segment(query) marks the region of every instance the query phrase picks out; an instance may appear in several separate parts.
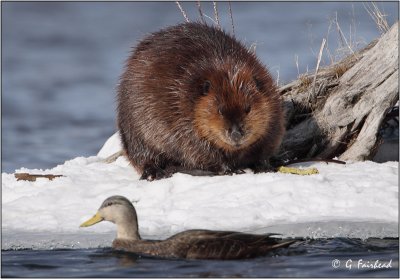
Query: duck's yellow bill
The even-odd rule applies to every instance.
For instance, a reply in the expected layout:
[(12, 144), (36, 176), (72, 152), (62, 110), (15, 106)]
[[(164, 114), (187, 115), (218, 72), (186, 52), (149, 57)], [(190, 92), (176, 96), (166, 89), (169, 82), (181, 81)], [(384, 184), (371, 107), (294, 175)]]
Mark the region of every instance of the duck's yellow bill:
[(91, 226), (99, 222), (103, 221), (103, 219), (98, 212), (92, 217), (92, 218), (86, 221), (79, 226), (82, 227), (86, 227)]

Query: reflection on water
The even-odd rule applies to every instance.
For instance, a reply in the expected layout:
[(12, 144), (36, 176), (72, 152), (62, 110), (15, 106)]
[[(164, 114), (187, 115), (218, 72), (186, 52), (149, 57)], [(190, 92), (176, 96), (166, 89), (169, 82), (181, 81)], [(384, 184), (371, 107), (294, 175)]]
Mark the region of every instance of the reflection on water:
[(132, 253), (123, 252), (119, 251), (115, 251), (109, 248), (107, 249), (108, 248), (102, 250), (98, 250), (102, 252), (98, 253), (91, 254), (90, 253), (89, 258), (94, 262), (101, 260), (104, 260), (115, 259), (116, 261), (117, 266), (122, 268), (133, 267), (137, 265), (138, 263), (138, 259), (140, 259), (140, 256), (136, 254)]

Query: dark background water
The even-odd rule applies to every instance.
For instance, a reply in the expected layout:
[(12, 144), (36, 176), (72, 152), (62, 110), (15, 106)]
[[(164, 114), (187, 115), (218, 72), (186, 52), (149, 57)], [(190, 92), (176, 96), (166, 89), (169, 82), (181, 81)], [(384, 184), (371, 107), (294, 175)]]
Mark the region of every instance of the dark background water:
[[(307, 240), (294, 244), (290, 249), (281, 249), (272, 254), (254, 259), (227, 261), (161, 259), (146, 257), (141, 257), (135, 254), (119, 252), (108, 249), (59, 250), (36, 250), (2, 251), (2, 277), (18, 276), (27, 277), (181, 277), (365, 277), (399, 277), (398, 239), (369, 239), (364, 241), (357, 239), (336, 238), (332, 239)], [(357, 265), (360, 260), (362, 264), (373, 266), (377, 259), (381, 264), (386, 264), (389, 268), (369, 268)], [(336, 264), (334, 269), (333, 262)]]
[[(12, 172), (19, 168), (51, 168), (75, 157), (95, 155), (109, 136), (116, 131), (115, 116), (115, 89), (125, 61), (136, 42), (148, 33), (184, 20), (174, 2), (92, 2), (30, 3), (2, 2), (2, 172)], [(348, 41), (355, 48), (361, 47), (380, 35), (375, 23), (368, 14), (363, 3), (337, 2), (314, 3), (276, 2), (232, 2), (236, 36), (249, 46), (257, 42), (257, 53), (263, 63), (267, 65), (274, 76), (283, 84), (296, 78), (299, 73), (314, 71), (322, 38), (328, 37), (327, 45), (334, 56), (338, 58), (345, 53), (338, 44), (340, 40), (331, 19), (336, 17)], [(393, 24), (398, 18), (398, 2), (378, 4), (387, 17), (389, 24)], [(222, 27), (231, 32), (227, 3), (219, 3), (219, 11)], [(194, 2), (182, 3), (191, 19), (198, 19), (197, 9)], [(213, 17), (212, 3), (203, 3), (203, 11)], [(299, 71), (294, 62), (298, 56)], [(329, 64), (329, 59), (325, 57), (322, 63)]]

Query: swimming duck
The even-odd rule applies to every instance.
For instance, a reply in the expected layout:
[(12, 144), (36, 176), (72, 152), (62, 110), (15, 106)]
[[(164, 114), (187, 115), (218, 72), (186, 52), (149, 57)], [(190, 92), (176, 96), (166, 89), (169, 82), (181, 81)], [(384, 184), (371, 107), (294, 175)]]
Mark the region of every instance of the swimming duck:
[(122, 196), (111, 196), (104, 201), (95, 215), (90, 219), (80, 225), (80, 227), (88, 227), (104, 220), (117, 224), (117, 236), (111, 245), (114, 249), (146, 255), (169, 258), (204, 259), (238, 259), (251, 258), (264, 255), (274, 249), (286, 247), (295, 242), (294, 240), (284, 241), (280, 239), (270, 237), (277, 234), (266, 234), (260, 235), (229, 231), (193, 230), (188, 230), (174, 235), (164, 240), (143, 240), (140, 236), (138, 229), (138, 224), (136, 210), (130, 201), (126, 198)]

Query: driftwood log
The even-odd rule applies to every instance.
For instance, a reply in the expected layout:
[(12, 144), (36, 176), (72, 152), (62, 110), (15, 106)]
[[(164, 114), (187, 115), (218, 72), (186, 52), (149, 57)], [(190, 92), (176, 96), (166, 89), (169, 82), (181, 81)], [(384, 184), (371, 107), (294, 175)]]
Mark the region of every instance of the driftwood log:
[(45, 174), (44, 175), (40, 174), (19, 173), (15, 173), (14, 175), (18, 182), (19, 180), (32, 181), (36, 181), (37, 178), (46, 178), (50, 180), (52, 180), (55, 178), (59, 177), (63, 177), (63, 175), (59, 175)]
[(279, 89), (284, 101), (287, 120), (287, 131), (282, 143), (280, 153), (274, 158), (280, 161), (313, 158), (327, 159), (337, 157), (342, 160), (352, 160), (357, 161), (371, 159), (375, 154), (380, 143), (379, 131), (387, 114), (399, 100), (398, 75), (398, 22), (390, 30), (364, 48), (339, 62), (325, 68), (319, 69), (316, 74), (305, 75)]

